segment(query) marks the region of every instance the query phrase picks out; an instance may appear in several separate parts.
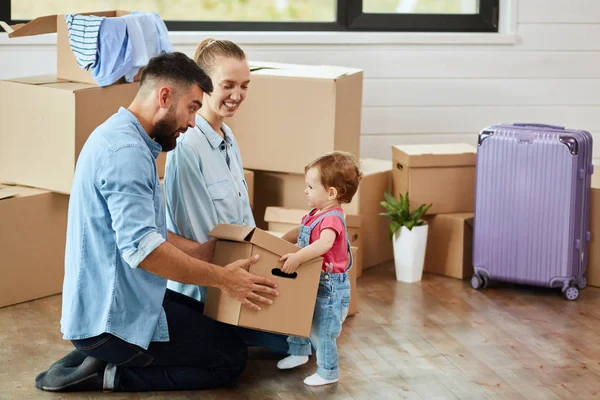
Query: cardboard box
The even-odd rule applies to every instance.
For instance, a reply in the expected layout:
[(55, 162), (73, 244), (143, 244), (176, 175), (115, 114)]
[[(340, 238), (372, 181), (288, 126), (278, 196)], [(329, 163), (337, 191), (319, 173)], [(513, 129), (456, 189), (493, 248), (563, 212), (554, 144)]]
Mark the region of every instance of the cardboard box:
[(60, 81), (50, 75), (24, 78), (0, 81), (0, 119), (2, 123), (2, 135), (0, 135), (0, 180), (66, 194), (70, 192), (77, 159), (84, 144), (91, 132), (122, 107), (128, 107), (139, 89), (139, 83), (126, 83), (103, 87), (82, 83)]
[(246, 169), (296, 173), (303, 173), (305, 165), (312, 160), (330, 151), (341, 150), (349, 152), (359, 158), (360, 150), (360, 128), (361, 124), (363, 72), (359, 69), (329, 66), (317, 66), (251, 62), (251, 86), (244, 103), (232, 118), (225, 121), (232, 129), (236, 137)]
[(36, 299), (62, 292), (68, 204), (68, 196), (37, 189), (0, 184), (0, 252), (2, 259), (0, 266), (0, 307), (6, 306)]
[(425, 218), (429, 224), (428, 233), (428, 240), (425, 258), (424, 271), (438, 274), (459, 279), (470, 279), (473, 274), (472, 254), (473, 232), (473, 213), (457, 213), (455, 214), (439, 214)]
[(588, 245), (588, 263), (586, 273), (586, 277), (589, 285), (600, 287), (600, 172), (597, 171), (599, 166), (595, 166), (597, 172), (592, 175), (592, 184), (590, 210), (590, 225), (591, 239)]
[[(267, 228), (269, 232), (279, 232), (283, 234), (299, 226), (303, 217), (310, 211), (307, 209), (295, 209), (280, 207), (267, 207), (264, 218), (267, 223)], [(362, 248), (361, 217), (358, 215), (350, 215), (346, 214), (346, 225), (351, 246)], [(357, 262), (358, 267), (356, 270), (357, 276), (360, 277), (362, 273), (361, 268), (362, 262)]]
[(433, 203), (427, 214), (461, 213), (474, 211), (475, 178), (476, 146), (460, 144), (405, 145), (392, 147), (394, 169), (393, 174), (393, 195), (398, 198), (400, 193), (405, 194), (408, 190), (411, 210), (423, 204)]
[[(362, 270), (362, 263), (360, 251), (360, 248), (351, 245), (351, 251), (353, 255), (353, 258), (355, 261), (354, 267), (350, 270), (349, 275), (350, 280), (351, 284), (351, 299), (349, 308), (348, 312), (348, 316), (352, 316), (358, 313), (357, 282), (358, 277), (358, 273)], [(269, 231), (267, 232), (279, 237), (283, 236), (284, 233), (276, 231)]]
[[(372, 267), (393, 259), (393, 247), (388, 235), (389, 219), (378, 214), (385, 211), (379, 203), (383, 201), (385, 192), (391, 192), (392, 164), (389, 160), (360, 159), (361, 169), (364, 175), (357, 192), (351, 203), (342, 205), (342, 208), (347, 215), (360, 215), (362, 231), (370, 233), (362, 237), (362, 270)], [(305, 184), (304, 174), (294, 174), (259, 171), (255, 171), (255, 200), (254, 214), (257, 226), (263, 229), (268, 229), (268, 225), (264, 220), (266, 208), (271, 206), (295, 209), (308, 209), (307, 200), (304, 194)]]
[(309, 338), (323, 259), (318, 257), (301, 265), (293, 277), (276, 276), (284, 262), (278, 261), (283, 254), (299, 251), (299, 247), (260, 229), (241, 225), (217, 224), (209, 235), (217, 240), (213, 260), (214, 264), (224, 266), (239, 259), (248, 258), (258, 253), (261, 259), (249, 268), (250, 272), (273, 280), (277, 283), (280, 294), (271, 305), (261, 305), (262, 309), (258, 312), (251, 310), (232, 298), (223, 293), (219, 289), (209, 288), (205, 304), (204, 314), (213, 319), (230, 324), (254, 329)]
[(248, 188), (249, 200), (251, 208), (253, 207), (254, 203), (254, 172), (246, 169), (244, 169), (244, 178), (246, 182)]
[[(67, 26), (64, 15), (49, 15), (36, 18), (29, 22), (24, 24), (17, 24), (10, 26), (3, 22), (0, 25), (8, 34), (9, 38), (29, 36), (52, 33), (56, 32), (57, 42), (57, 77), (61, 79), (92, 84), (96, 84), (96, 81), (92, 78), (91, 72), (79, 67), (69, 42)], [(114, 17), (118, 17), (129, 14), (129, 11), (117, 10), (111, 10), (102, 12), (78, 13), (84, 15), (102, 16), (107, 18)], [(136, 76), (133, 80), (139, 80), (141, 76), (141, 70)]]

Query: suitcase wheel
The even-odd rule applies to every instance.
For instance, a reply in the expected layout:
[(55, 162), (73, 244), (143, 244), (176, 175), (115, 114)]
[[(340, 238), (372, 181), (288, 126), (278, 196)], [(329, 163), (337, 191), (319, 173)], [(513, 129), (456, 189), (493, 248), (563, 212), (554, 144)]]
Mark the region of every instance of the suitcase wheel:
[(488, 279), (485, 275), (481, 275), (477, 273), (475, 274), (474, 274), (471, 280), (471, 284), (474, 289), (483, 289), (487, 288), (488, 284)]
[(577, 287), (573, 286), (568, 286), (567, 288), (563, 290), (564, 297), (568, 300), (573, 301), (577, 299), (579, 295), (579, 290)]
[(587, 285), (587, 279), (584, 275), (579, 281), (577, 284), (577, 286), (580, 290), (585, 288)]

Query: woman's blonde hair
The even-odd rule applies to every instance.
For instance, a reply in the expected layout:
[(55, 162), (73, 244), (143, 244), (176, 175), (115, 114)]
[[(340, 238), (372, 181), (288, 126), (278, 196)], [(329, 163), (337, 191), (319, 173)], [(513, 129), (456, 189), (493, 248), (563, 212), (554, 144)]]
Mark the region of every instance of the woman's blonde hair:
[(211, 76), (212, 69), (215, 63), (215, 59), (219, 57), (233, 58), (241, 61), (246, 59), (246, 56), (243, 50), (236, 44), (228, 40), (216, 40), (212, 38), (206, 38), (199, 44), (194, 56), (194, 61), (205, 71)]

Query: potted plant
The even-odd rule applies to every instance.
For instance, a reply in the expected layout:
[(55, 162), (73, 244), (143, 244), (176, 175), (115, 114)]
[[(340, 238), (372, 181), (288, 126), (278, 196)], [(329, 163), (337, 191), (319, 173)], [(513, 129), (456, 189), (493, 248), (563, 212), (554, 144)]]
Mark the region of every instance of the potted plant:
[(393, 243), (394, 256), (396, 276), (396, 280), (410, 283), (421, 280), (424, 263), (428, 231), (428, 224), (422, 218), (433, 204), (421, 205), (411, 212), (409, 208), (409, 197), (407, 192), (404, 196), (400, 194), (400, 200), (388, 193), (384, 193), (385, 200), (380, 203), (387, 211), (380, 214), (388, 217), (391, 221), (389, 227), (389, 235)]

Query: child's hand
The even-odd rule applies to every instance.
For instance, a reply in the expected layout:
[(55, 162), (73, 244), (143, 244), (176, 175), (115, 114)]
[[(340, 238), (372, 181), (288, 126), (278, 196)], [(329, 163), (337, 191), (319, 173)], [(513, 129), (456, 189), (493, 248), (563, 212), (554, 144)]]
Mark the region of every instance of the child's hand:
[(285, 261), (281, 269), (284, 273), (286, 273), (290, 274), (296, 271), (300, 264), (300, 260), (297, 254), (298, 253), (288, 253), (281, 257), (279, 261)]

